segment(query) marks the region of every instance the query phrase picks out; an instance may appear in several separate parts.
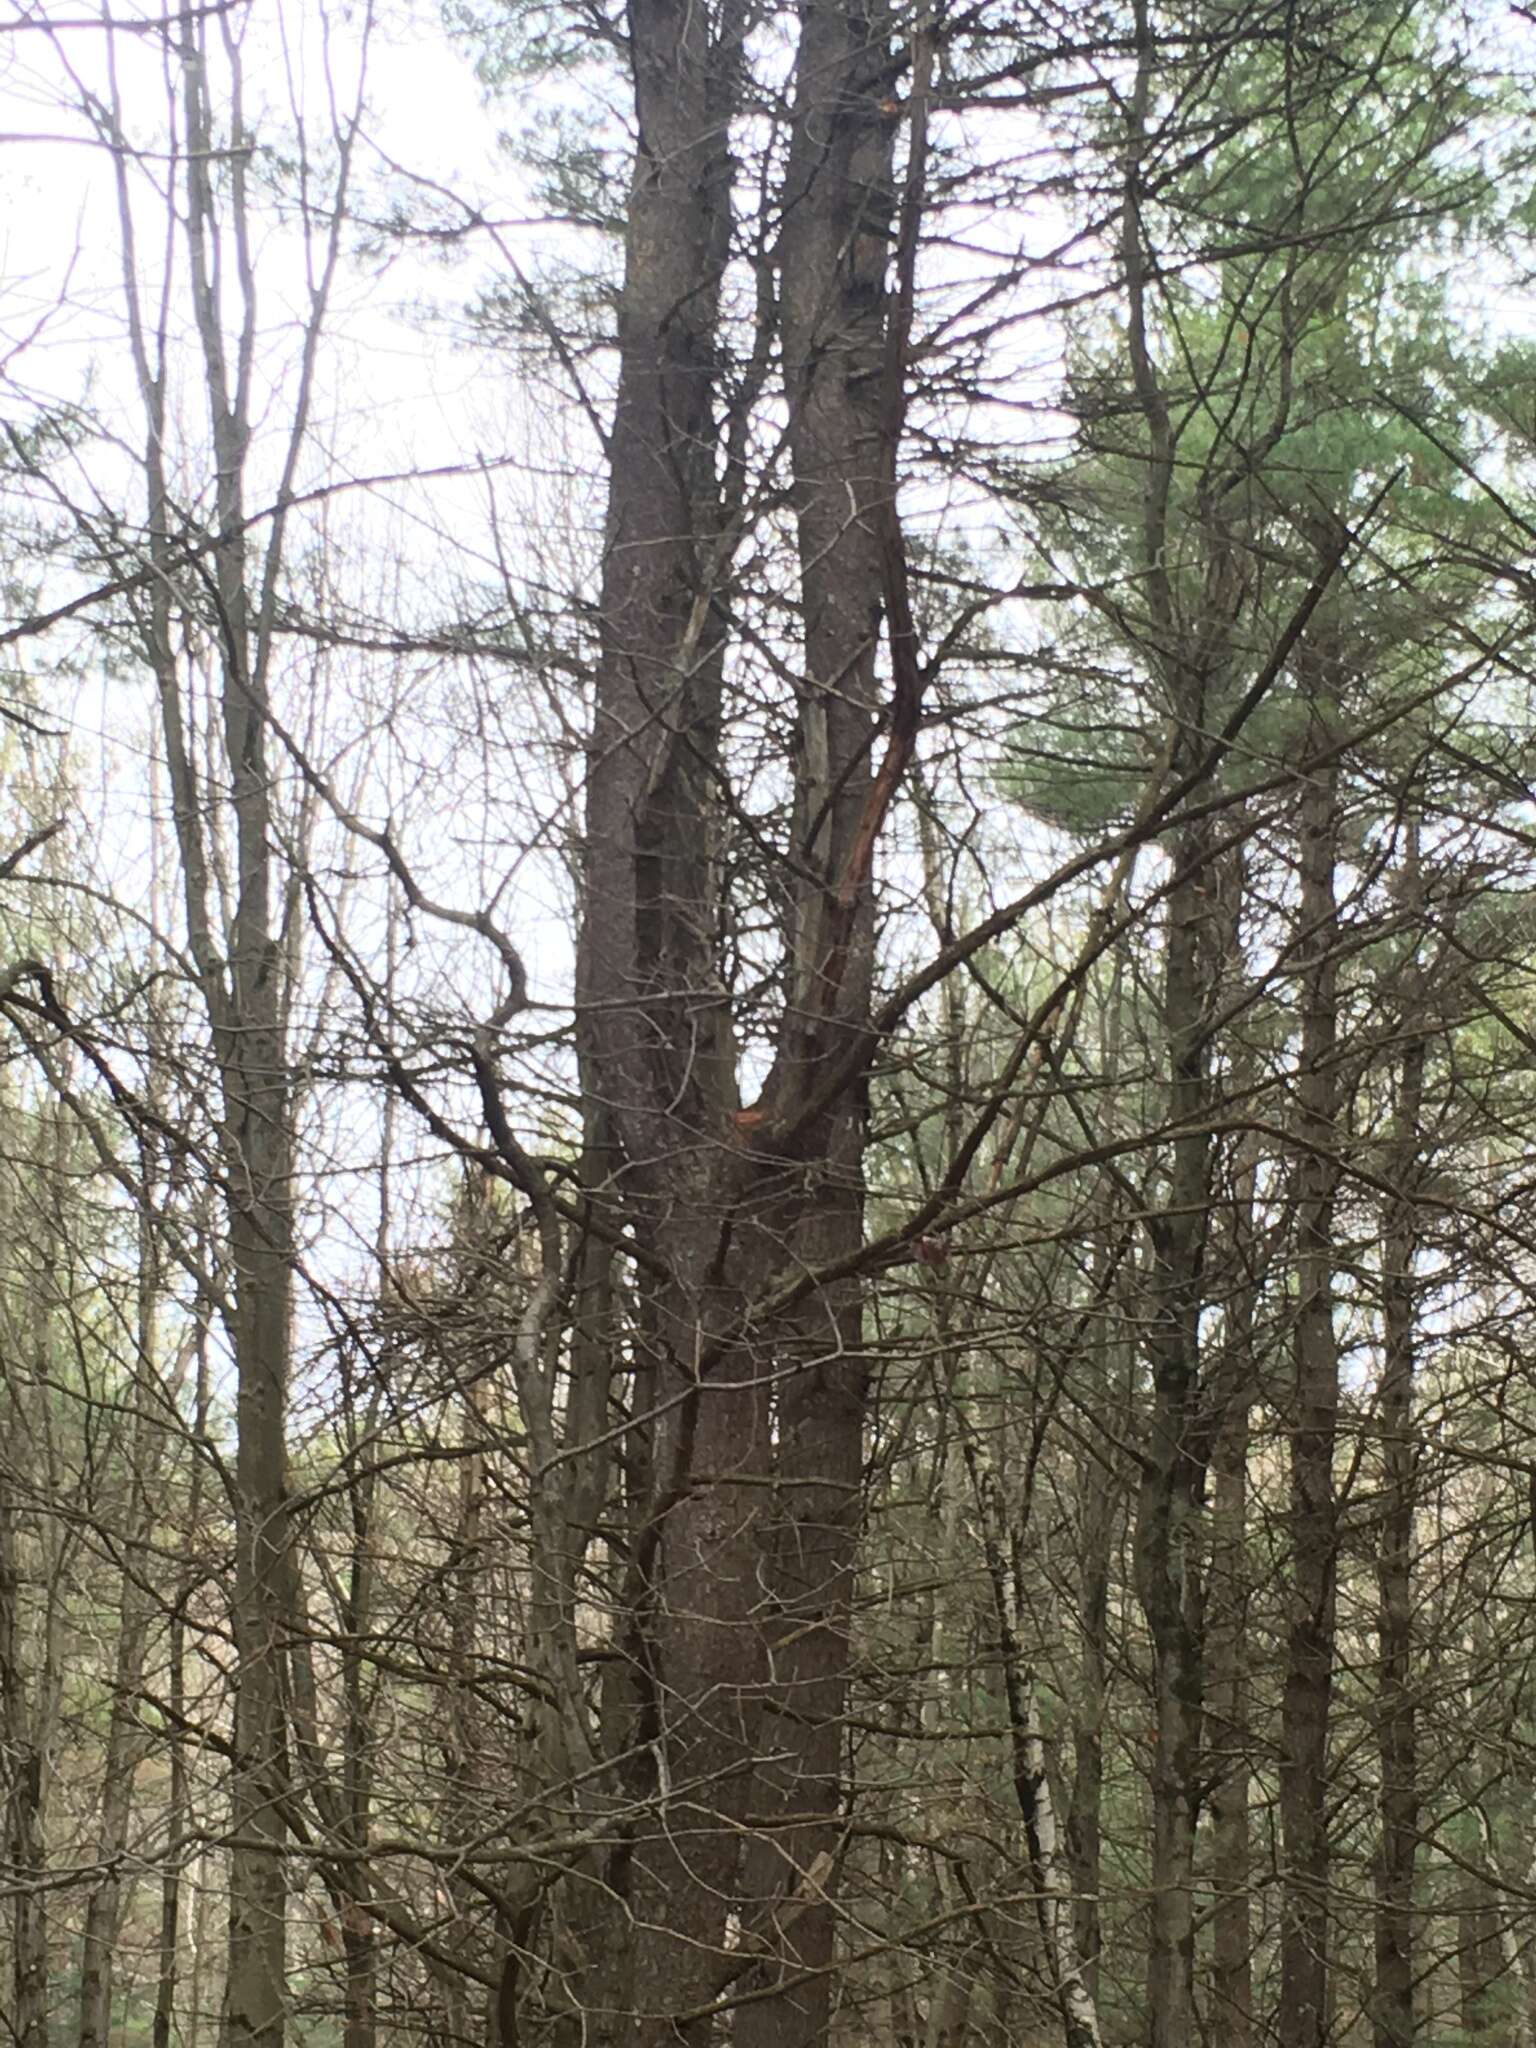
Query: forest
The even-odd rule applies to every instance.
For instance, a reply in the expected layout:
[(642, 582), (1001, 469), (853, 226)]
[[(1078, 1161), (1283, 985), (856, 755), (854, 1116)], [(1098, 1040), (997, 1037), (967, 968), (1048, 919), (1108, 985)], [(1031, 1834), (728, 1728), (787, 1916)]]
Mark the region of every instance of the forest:
[(0, 2043), (5, 2048), (1536, 2048), (1536, 11), (1484, 0), (0, 0)]

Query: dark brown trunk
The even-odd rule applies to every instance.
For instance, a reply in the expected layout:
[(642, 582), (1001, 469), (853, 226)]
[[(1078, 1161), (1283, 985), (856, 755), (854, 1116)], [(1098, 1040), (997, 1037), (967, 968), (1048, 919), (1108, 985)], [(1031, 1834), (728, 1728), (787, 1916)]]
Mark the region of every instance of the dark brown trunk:
[[(800, 878), (790, 929), (788, 1069), (812, 1079), (867, 1013), (873, 943), (872, 899), (861, 888), (847, 928), (838, 889), (858, 860), (857, 840), (870, 798), (886, 500), (891, 491), (882, 421), (887, 315), (885, 284), (893, 213), (890, 24), (884, 0), (808, 0), (802, 6), (778, 274), (803, 613), (804, 659), (797, 714), (793, 864)], [(807, 2048), (824, 2040), (830, 2020), (834, 1918), (828, 1895), (842, 1793), (841, 1747), (850, 1655), (848, 1629), (862, 1484), (865, 1378), (858, 1283), (828, 1287), (782, 1333), (779, 1365), (798, 1364), (779, 1392), (774, 1526), (770, 1537), (772, 1724), (764, 1734), (778, 1761), (762, 1776), (769, 1835), (752, 1856), (749, 1906), (777, 1967), (805, 1980), (742, 2008), (735, 2023), (739, 2048)], [(813, 1269), (848, 1259), (862, 1241), (864, 1116), (859, 1100), (845, 1099), (803, 1141), (818, 1163), (815, 1191), (798, 1188), (774, 1221), (795, 1265)]]
[(616, 1924), (584, 2002), (601, 2039), (640, 2047), (705, 2038), (713, 2002), (732, 1988), (752, 1991), (734, 2022), (739, 2041), (820, 2042), (829, 2024), (833, 1916), (826, 1897), (842, 1797), (841, 1750), (865, 1404), (859, 1290), (847, 1279), (811, 1292), (791, 1310), (745, 1315), (787, 1275), (849, 1260), (861, 1242), (864, 1106), (854, 1082), (817, 1098), (823, 1075), (853, 1071), (868, 1007), (872, 944), (870, 850), (916, 731), (910, 622), (892, 630), (893, 664), (906, 680), (877, 779), (872, 771), (882, 591), (904, 617), (905, 584), (895, 577), (892, 362), (886, 343), (895, 77), (881, 8), (805, 5), (777, 266), (806, 650), (795, 702), (794, 785), (781, 877), (786, 902), (781, 1020), (763, 1101), (743, 1111), (721, 937), (724, 836), (733, 826), (719, 787), (725, 586), (735, 540), (731, 426), (717, 419), (718, 302), (730, 227), (729, 125), (736, 104), (742, 16), (639, 0), (629, 13), (639, 141), (631, 191), (577, 969), (581, 1069), (587, 1101), (609, 1126), (613, 1165), (599, 1197), (631, 1220), (649, 1248), (637, 1342), (651, 1419), (633, 1438), (649, 1477), (633, 1532), (624, 1678), (609, 1683), (610, 1742), (631, 1760), (616, 1775), (642, 1815), (607, 1863)]
[[(1183, 833), (1173, 851), (1178, 873), (1170, 897), (1163, 1013), (1170, 1063), (1170, 1111), (1176, 1127), (1168, 1205), (1150, 1224), (1153, 1247), (1152, 1403), (1137, 1511), (1135, 1546), (1137, 1589), (1151, 1638), (1155, 1727), (1152, 1779), (1152, 1855), (1148, 1971), (1148, 2040), (1151, 2048), (1179, 2048), (1194, 2035), (1195, 1862), (1204, 1684), (1204, 1500), (1209, 1449), (1201, 1379), (1200, 1330), (1210, 1198), (1211, 1144), (1208, 1128), (1207, 1021), (1217, 960), (1214, 871), (1199, 829)], [(1199, 700), (1193, 679), (1185, 680), (1183, 701), (1192, 710)]]
[(342, 1937), (346, 1979), (344, 2037), (345, 2048), (372, 2048), (377, 2036), (375, 1982), (377, 1970), (377, 1943), (374, 1925), (360, 1906), (348, 1900), (342, 1913)]
[[(1182, 2048), (1194, 2036), (1195, 1857), (1204, 1684), (1202, 1520), (1208, 1451), (1202, 1407), (1200, 1342), (1211, 1157), (1207, 1033), (1212, 988), (1215, 891), (1207, 834), (1195, 825), (1179, 832), (1167, 850), (1175, 868), (1169, 896), (1162, 1020), (1174, 1136), (1167, 1203), (1148, 1223), (1152, 1247), (1148, 1320), (1152, 1395), (1135, 1529), (1135, 1583), (1151, 1642), (1154, 1727), (1151, 1778), (1152, 1826), (1147, 1973), (1148, 2048)], [(1132, 91), (1122, 103), (1126, 127), (1120, 242), (1127, 302), (1126, 338), (1132, 386), (1148, 439), (1141, 494), (1140, 563), (1171, 723), (1170, 765), (1176, 770), (1198, 763), (1205, 741), (1209, 675), (1204, 664), (1179, 659), (1190, 638), (1169, 573), (1169, 516), (1178, 438), (1152, 346), (1142, 185), (1158, 52), (1157, 29), (1145, 0), (1134, 0), (1136, 66)]]
[[(287, 1220), (268, 1200), (255, 1214), (241, 1206), (231, 1218), (231, 1246), (236, 1275), (237, 1448), (236, 1573), (234, 1624), (237, 1666), (235, 1709), (236, 1762), (231, 1783), (230, 1951), (223, 2022), (224, 2048), (281, 2048), (286, 2026), (286, 1829), (280, 1801), (287, 1778), (284, 1662), (286, 1649), (287, 1522), (285, 1428), (291, 1288)], [(249, 1082), (250, 1060), (270, 1060), (269, 1075), (279, 1071), (278, 1035), (270, 1026), (252, 1029), (234, 1103), (239, 1168), (259, 1187), (286, 1192), (289, 1169), (280, 1135), (289, 1108), (281, 1086)]]
[(609, 1863), (618, 1927), (595, 1938), (602, 1964), (584, 1999), (598, 2040), (638, 2047), (700, 2035), (684, 2016), (710, 2002), (722, 1974), (727, 1921), (735, 1902), (759, 1694), (747, 1620), (758, 1595), (753, 1572), (767, 1447), (763, 1400), (749, 1358), (717, 1355), (739, 1299), (723, 1269), (741, 1255), (728, 1221), (734, 1205), (734, 1044), (716, 963), (719, 827), (711, 774), (718, 746), (722, 627), (718, 603), (729, 557), (715, 472), (719, 292), (730, 230), (730, 124), (736, 101), (742, 10), (694, 8), (674, 0), (634, 0), (628, 16), (638, 138), (628, 205), (617, 401), (609, 449), (609, 493), (577, 971), (583, 1093), (611, 1125), (615, 1153), (629, 1167), (621, 1191), (668, 1277), (648, 1273), (644, 1371), (660, 1411), (649, 1440), (654, 1483), (635, 1530), (626, 1632), (630, 1684), (609, 1691), (627, 1726), (613, 1732), (632, 1760), (619, 1789), (650, 1804)]

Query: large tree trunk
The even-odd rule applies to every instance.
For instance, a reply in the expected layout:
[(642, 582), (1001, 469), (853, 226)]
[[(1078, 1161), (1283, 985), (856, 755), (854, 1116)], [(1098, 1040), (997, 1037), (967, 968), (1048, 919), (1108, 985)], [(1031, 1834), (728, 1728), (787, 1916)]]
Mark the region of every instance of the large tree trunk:
[(601, 1966), (583, 1999), (598, 2040), (643, 2045), (700, 2034), (685, 2018), (717, 1995), (737, 1881), (760, 1699), (751, 1627), (767, 1442), (766, 1402), (751, 1361), (725, 1338), (741, 1302), (733, 1242), (735, 1054), (714, 952), (718, 920), (718, 825), (711, 772), (718, 745), (724, 540), (715, 471), (717, 315), (730, 223), (729, 125), (735, 108), (744, 16), (733, 0), (718, 12), (665, 0), (632, 0), (629, 23), (637, 128), (619, 322), (620, 380), (609, 448), (609, 498), (577, 968), (578, 1026), (584, 1095), (611, 1122), (615, 1149), (629, 1169), (623, 1189), (656, 1260), (644, 1277), (643, 1364), (657, 1410), (649, 1445), (653, 1484), (635, 1528), (624, 1648), (630, 1683), (610, 1693), (625, 1724), (608, 1737), (631, 1761), (620, 1791), (649, 1803), (605, 1872), (629, 1934), (600, 1935)]
[[(703, 2038), (721, 1996), (750, 1989), (735, 2023), (738, 2036), (820, 2042), (829, 2024), (833, 1917), (825, 1895), (842, 1795), (841, 1746), (865, 1404), (859, 1291), (847, 1276), (769, 1308), (787, 1276), (848, 1267), (860, 1243), (874, 842), (915, 740), (919, 681), (894, 495), (916, 204), (904, 210), (893, 327), (884, 283), (891, 252), (894, 68), (884, 7), (807, 4), (803, 10), (778, 268), (805, 638), (804, 678), (796, 685), (793, 791), (780, 875), (786, 917), (774, 1057), (759, 1103), (742, 1110), (721, 941), (723, 839), (736, 825), (719, 783), (725, 589), (741, 486), (730, 425), (715, 418), (716, 318), (730, 217), (728, 130), (737, 97), (740, 17), (636, 0), (630, 18), (639, 137), (628, 230), (577, 973), (582, 1086), (611, 1131), (618, 1204), (644, 1236), (641, 1376), (651, 1412), (636, 1436), (650, 1477), (632, 1543), (625, 1683), (613, 1685), (608, 1743), (629, 1757), (620, 1788), (644, 1809), (605, 1872), (632, 1934), (610, 1942), (587, 2005), (603, 2038), (637, 2043)], [(872, 767), (881, 614), (890, 618), (893, 712), (879, 772)], [(914, 118), (912, 192), (921, 185), (922, 123)]]
[(1170, 1108), (1176, 1129), (1168, 1208), (1149, 1223), (1154, 1246), (1152, 1368), (1153, 1393), (1136, 1522), (1136, 1584), (1152, 1643), (1155, 1743), (1152, 1776), (1152, 1856), (1148, 1972), (1148, 2040), (1151, 2048), (1179, 2048), (1194, 2035), (1195, 1860), (1204, 1682), (1204, 1498), (1208, 1452), (1201, 1383), (1200, 1334), (1211, 1159), (1205, 1050), (1211, 974), (1212, 870), (1202, 838), (1186, 831), (1173, 853), (1178, 875), (1170, 899), (1164, 1010), (1171, 1069)]
[[(289, 963), (276, 935), (276, 832), (268, 738), (272, 584), (281, 548), (281, 520), (274, 528), (265, 567), (266, 599), (252, 606), (244, 473), (250, 444), (250, 370), (257, 320), (247, 212), (248, 141), (242, 122), (238, 47), (222, 45), (233, 75), (228, 150), (219, 147), (205, 21), (189, 19), (177, 53), (187, 181), (181, 222), (213, 454), (212, 619), (206, 628), (218, 681), (219, 788), (204, 778), (189, 741), (180, 642), (205, 616), (205, 587), (188, 590), (178, 619), (179, 568), (172, 539), (177, 520), (165, 472), (167, 413), (164, 338), (144, 319), (124, 171), (119, 170), (125, 282), (135, 366), (145, 412), (150, 580), (139, 623), (159, 697), (189, 944), (208, 1020), (220, 1082), (219, 1125), (231, 1278), (224, 1316), (235, 1368), (234, 1761), (230, 1785), (229, 1945), (221, 2031), (224, 2048), (280, 2048), (286, 2031), (286, 1642), (291, 1564), (286, 1477), (286, 1421), (293, 1295), (294, 1087), (285, 1044)], [(208, 817), (226, 799), (234, 838), (228, 929), (217, 928)], [(225, 327), (232, 314), (220, 276), (230, 256), (239, 284), (233, 341)], [(228, 179), (217, 184), (212, 166), (227, 156)]]
[[(1339, 1387), (1334, 1311), (1333, 1205), (1337, 1178), (1337, 917), (1335, 895), (1337, 808), (1333, 768), (1324, 765), (1305, 775), (1300, 796), (1298, 961), (1301, 983), (1295, 1167), (1298, 1299), (1295, 1313), (1290, 1475), (1291, 1560), (1290, 1611), (1281, 1711), (1280, 1810), (1284, 1863), (1281, 1916), (1280, 2048), (1323, 2048), (1328, 2034), (1329, 1903), (1328, 1736), (1333, 1687), (1338, 1530), (1333, 1462)], [(1327, 723), (1315, 714), (1309, 729), (1309, 754), (1322, 755)]]
[[(289, 1561), (285, 1431), (292, 1293), (289, 1128), (291, 1110), (276, 1003), (279, 970), (266, 934), (265, 885), (250, 870), (235, 952), (238, 1010), (244, 1019), (240, 1056), (226, 1080), (231, 1163), (246, 1194), (232, 1203), (230, 1239), (236, 1289), (234, 1323), (237, 1388), (235, 1642), (237, 1657), (235, 1709), (236, 1765), (232, 1776), (230, 1946), (224, 2015), (224, 2048), (279, 2048), (285, 2032), (287, 1886), (283, 1855), (287, 1835), (281, 1802), (287, 1781), (285, 1691)], [(252, 862), (266, 857), (252, 840), (245, 849)]]
[[(872, 897), (862, 884), (850, 909), (838, 892), (860, 862), (859, 835), (870, 805), (878, 648), (891, 493), (886, 281), (894, 203), (891, 26), (885, 0), (803, 0), (778, 268), (804, 636), (795, 746), (797, 766), (791, 860), (798, 879), (791, 918), (786, 1067), (810, 1079), (847, 1051), (846, 1031), (867, 1017), (873, 949)], [(821, 1289), (782, 1333), (777, 1361), (792, 1369), (777, 1398), (776, 1516), (770, 1539), (772, 1711), (764, 1820), (772, 1830), (752, 1857), (748, 1908), (779, 1967), (801, 1980), (740, 2010), (735, 2027), (740, 2048), (806, 2048), (825, 2040), (831, 2014), (833, 1914), (826, 1895), (842, 1795), (841, 1747), (850, 1655), (848, 1634), (864, 1453), (865, 1386), (859, 1283), (846, 1280)], [(803, 1135), (816, 1181), (801, 1180), (770, 1226), (799, 1268), (813, 1270), (848, 1261), (863, 1239), (864, 1104), (850, 1092)]]

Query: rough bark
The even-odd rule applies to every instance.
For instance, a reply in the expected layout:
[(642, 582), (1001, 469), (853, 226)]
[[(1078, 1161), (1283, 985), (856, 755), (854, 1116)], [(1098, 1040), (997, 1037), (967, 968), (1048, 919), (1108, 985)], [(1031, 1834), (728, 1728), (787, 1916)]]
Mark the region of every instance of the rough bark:
[(1151, 1637), (1156, 1735), (1152, 1774), (1152, 1858), (1148, 1970), (1149, 2048), (1179, 2048), (1194, 2028), (1195, 1857), (1204, 1684), (1204, 1502), (1209, 1445), (1201, 1381), (1200, 1326), (1210, 1195), (1211, 1141), (1204, 1120), (1209, 1092), (1206, 1070), (1211, 872), (1202, 841), (1190, 832), (1174, 851), (1179, 878), (1170, 897), (1164, 1008), (1171, 1066), (1170, 1107), (1176, 1129), (1168, 1207), (1151, 1221), (1153, 1252), (1152, 1402), (1135, 1526), (1137, 1590)]
[(739, 66), (740, 12), (635, 0), (629, 19), (637, 130), (620, 313), (620, 376), (609, 449), (610, 479), (577, 972), (583, 1086), (629, 1171), (624, 1190), (663, 1271), (647, 1279), (646, 1370), (659, 1411), (649, 1437), (654, 1484), (635, 1533), (625, 1641), (631, 1672), (615, 1747), (633, 1760), (615, 1789), (647, 1803), (604, 1875), (629, 1934), (601, 1940), (604, 1965), (584, 1999), (599, 2039), (642, 2044), (700, 2033), (683, 2016), (708, 2005), (717, 1988), (737, 1881), (760, 1697), (751, 1634), (767, 1408), (750, 1360), (723, 1339), (741, 1302), (732, 1246), (734, 1046), (713, 950), (718, 920), (718, 828), (711, 772), (719, 740), (723, 542), (715, 466), (716, 321), (730, 219), (729, 127)]
[[(637, 0), (629, 16), (639, 139), (630, 198), (578, 946), (578, 1027), (584, 1094), (605, 1127), (603, 1180), (589, 1194), (632, 1220), (647, 1244), (637, 1381), (651, 1412), (633, 1434), (647, 1477), (633, 1532), (624, 1679), (610, 1684), (607, 1742), (628, 1759), (610, 1789), (640, 1807), (602, 1875), (620, 1908), (584, 2001), (602, 2038), (637, 2043), (703, 2038), (712, 2001), (750, 1979), (737, 2030), (819, 2040), (827, 2028), (832, 1919), (824, 1894), (841, 1795), (840, 1744), (865, 1404), (858, 1291), (847, 1281), (810, 1293), (792, 1312), (752, 1313), (784, 1275), (847, 1258), (861, 1240), (863, 1119), (857, 1049), (869, 1002), (872, 845), (916, 734), (916, 669), (895, 525), (892, 378), (884, 282), (890, 251), (893, 78), (884, 13), (819, 3), (804, 9), (778, 271), (806, 644), (782, 870), (786, 896), (781, 1025), (761, 1102), (743, 1111), (720, 943), (723, 839), (732, 822), (719, 759), (725, 598), (735, 535), (728, 430), (719, 413), (717, 316), (730, 217), (729, 125), (737, 94), (742, 16)], [(874, 772), (876, 647), (883, 613), (894, 611), (890, 642), (898, 686), (880, 772)], [(831, 1068), (848, 1076), (818, 1100), (817, 1081)]]
[[(889, 451), (886, 276), (894, 211), (891, 22), (883, 0), (809, 0), (802, 6), (778, 270), (805, 652), (797, 713), (791, 871), (801, 876), (791, 917), (783, 1072), (810, 1077), (846, 1052), (846, 1034), (867, 1016), (873, 946), (872, 898), (857, 872), (872, 798), (877, 656), (894, 477)], [(767, 1642), (773, 1678), (763, 1818), (774, 1830), (751, 1859), (749, 1909), (791, 1985), (743, 2008), (735, 2025), (741, 2048), (807, 2048), (824, 2039), (830, 2022), (833, 1915), (826, 1893), (842, 1797), (841, 1745), (850, 1656), (848, 1632), (862, 1481), (865, 1385), (859, 1284), (825, 1286), (782, 1333), (779, 1360), (794, 1367), (778, 1395), (774, 1526), (768, 1535), (774, 1612)], [(853, 1093), (830, 1106), (800, 1142), (816, 1163), (814, 1189), (802, 1182), (771, 1225), (796, 1263), (813, 1270), (847, 1260), (863, 1237), (863, 1102)]]

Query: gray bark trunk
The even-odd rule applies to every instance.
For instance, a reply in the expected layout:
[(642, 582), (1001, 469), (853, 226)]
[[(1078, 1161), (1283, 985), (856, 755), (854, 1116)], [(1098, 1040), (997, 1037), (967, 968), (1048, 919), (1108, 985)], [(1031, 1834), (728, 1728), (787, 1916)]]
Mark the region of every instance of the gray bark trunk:
[(1417, 1170), (1425, 1059), (1423, 1038), (1407, 1043), (1400, 1062), (1397, 1114), (1399, 1143), (1393, 1178), (1400, 1194), (1388, 1207), (1382, 1238), (1382, 1310), (1383, 1354), (1380, 1413), (1383, 1508), (1376, 1563), (1378, 1664), (1376, 1714), (1380, 1763), (1379, 1838), (1375, 1870), (1373, 2041), (1376, 2048), (1412, 2048), (1415, 2032), (1414, 1999), (1417, 1972), (1414, 1903), (1419, 1816), (1416, 1710), (1413, 1672), (1413, 1562), (1417, 1456), (1413, 1430), (1416, 1320), (1414, 1266), (1418, 1236), (1413, 1190)]
[(48, 1963), (42, 1826), (43, 1760), (35, 1739), (23, 1665), (20, 1581), (13, 1502), (0, 1490), (0, 1758), (4, 1771), (5, 1862), (12, 1873), (11, 1990), (10, 2028), (16, 2048), (47, 2048)]
[[(1324, 2048), (1329, 2032), (1329, 1915), (1328, 1735), (1333, 1686), (1338, 1516), (1333, 1465), (1339, 1386), (1334, 1314), (1333, 1204), (1337, 1177), (1337, 915), (1335, 899), (1337, 807), (1332, 768), (1318, 768), (1302, 781), (1299, 824), (1301, 1005), (1295, 1165), (1298, 1299), (1295, 1315), (1290, 1475), (1291, 1564), (1286, 1664), (1281, 1705), (1280, 1813), (1284, 1861), (1281, 1918), (1280, 2048)], [(1320, 752), (1326, 723), (1314, 717), (1308, 752)]]
[[(124, 1535), (129, 1557), (120, 1588), (112, 1701), (103, 1766), (98, 1858), (104, 1875), (89, 1896), (83, 1924), (79, 2048), (106, 2048), (110, 2037), (114, 1974), (113, 1956), (124, 1904), (121, 1868), (129, 1839), (137, 1765), (144, 1750), (136, 1704), (152, 1613), (151, 1594), (134, 1576), (144, 1569), (138, 1552), (153, 1530), (164, 1436), (153, 1415), (158, 1379), (157, 1332), (160, 1281), (153, 1230), (147, 1213), (139, 1226), (139, 1287), (135, 1335), (136, 1389), (128, 1444), (130, 1509)], [(152, 1177), (145, 1166), (146, 1202), (153, 1198)]]

